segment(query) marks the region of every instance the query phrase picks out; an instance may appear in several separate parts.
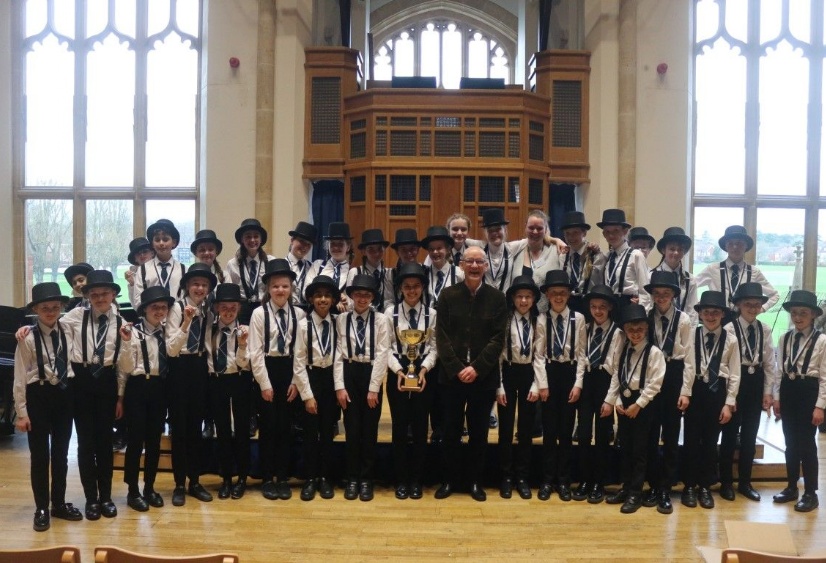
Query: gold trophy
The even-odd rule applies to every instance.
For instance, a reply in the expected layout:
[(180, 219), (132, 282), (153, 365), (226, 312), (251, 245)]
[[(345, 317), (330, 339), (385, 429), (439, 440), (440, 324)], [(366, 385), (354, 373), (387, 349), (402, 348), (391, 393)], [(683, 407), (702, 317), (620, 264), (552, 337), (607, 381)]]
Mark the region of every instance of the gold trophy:
[(428, 330), (424, 331), (416, 329), (397, 330), (397, 334), (399, 341), (407, 345), (406, 355), (409, 360), (408, 370), (404, 377), (403, 388), (410, 391), (419, 391), (419, 381), (414, 362), (419, 356), (419, 345), (429, 337), (431, 330), (429, 327)]

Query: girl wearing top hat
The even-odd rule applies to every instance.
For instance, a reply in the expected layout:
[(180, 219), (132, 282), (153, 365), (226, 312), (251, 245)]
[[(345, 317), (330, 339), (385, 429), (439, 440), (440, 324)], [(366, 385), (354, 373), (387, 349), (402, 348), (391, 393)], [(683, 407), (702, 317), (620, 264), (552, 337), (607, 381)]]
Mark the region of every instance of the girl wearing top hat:
[(418, 263), (418, 254), (421, 248), (421, 242), (415, 229), (409, 228), (403, 228), (397, 230), (395, 234), (394, 241), (391, 246), (396, 252), (398, 256), (397, 264), (393, 270), (393, 276), (395, 292), (395, 296), (394, 303), (402, 299), (402, 298), (396, 278), (402, 266), (409, 263)]
[(262, 277), (267, 261), (274, 258), (265, 252), (263, 248), (268, 239), (268, 233), (257, 219), (249, 218), (244, 220), (235, 232), (235, 239), (239, 246), (234, 257), (227, 262), (227, 271), (231, 282), (240, 285), (244, 300), (239, 318), (241, 324), (248, 324), (253, 310), (260, 305), (264, 292)]
[(340, 295), (347, 283), (352, 255), (352, 239), (349, 224), (344, 222), (331, 222), (328, 226), (328, 234), (324, 237), (327, 254), (327, 258), (316, 260), (313, 265), (313, 278), (321, 275), (326, 276), (333, 280), (339, 290), (340, 298), (333, 313), (347, 311), (349, 304), (346, 295)]
[(124, 277), (128, 284), (127, 288), (130, 304), (139, 301), (139, 296), (135, 294), (135, 278), (140, 266), (151, 260), (154, 256), (154, 251), (150, 242), (146, 237), (139, 237), (132, 240), (129, 245), (129, 252), (127, 258), (130, 265), (124, 273)]
[(570, 249), (565, 255), (561, 268), (567, 272), (572, 282), (572, 294), (568, 305), (574, 310), (583, 314), (588, 318), (588, 308), (583, 302), (583, 297), (591, 290), (594, 261), (599, 254), (599, 246), (595, 243), (587, 241), (586, 236), (591, 227), (586, 221), (583, 213), (579, 211), (572, 211), (565, 214), (560, 228), (565, 242)]
[(173, 222), (167, 219), (160, 219), (147, 228), (146, 237), (150, 242), (155, 254), (154, 258), (140, 265), (136, 272), (134, 291), (133, 309), (137, 311), (140, 305), (140, 296), (146, 288), (158, 285), (165, 287), (173, 298), (178, 296), (185, 267), (173, 257), (173, 252), (180, 243), (180, 234)]
[(461, 283), (464, 279), (464, 274), (457, 264), (452, 264), (450, 260), (450, 251), (453, 240), (444, 226), (430, 226), (427, 231), (426, 235), (421, 242), (421, 246), (428, 254), (429, 263), (425, 268), (428, 277), (426, 294), (430, 300), (429, 305), (433, 308), (442, 290), (457, 283)]
[(351, 285), (356, 275), (367, 275), (372, 277), (376, 283), (377, 291), (372, 305), (375, 311), (383, 311), (387, 303), (393, 303), (393, 284), (391, 271), (385, 267), (384, 261), (385, 249), (391, 244), (385, 238), (381, 229), (367, 229), (363, 232), (358, 248), (362, 253), (363, 266), (350, 269), (347, 278), (347, 288)]
[(67, 312), (79, 306), (84, 306), (82, 287), (86, 284), (86, 277), (94, 268), (87, 263), (82, 262), (68, 267), (64, 270), (64, 275), (72, 290), (72, 297), (66, 303), (64, 309)]
[(659, 271), (672, 272), (678, 277), (679, 293), (674, 300), (675, 307), (689, 316), (692, 326), (696, 326), (698, 322), (698, 317), (694, 307), (698, 301), (697, 284), (695, 277), (683, 266), (683, 258), (692, 245), (692, 239), (686, 235), (683, 227), (670, 227), (665, 230), (661, 239), (657, 241), (656, 247), (661, 256), (660, 263), (651, 271)]
[(655, 240), (649, 233), (645, 227), (632, 227), (628, 233), (628, 242), (630, 247), (641, 251), (646, 259), (655, 245)]
[(223, 247), (222, 243), (217, 237), (216, 233), (210, 229), (205, 229), (198, 231), (190, 246), (190, 250), (196, 258), (198, 262), (211, 266), (212, 271), (216, 276), (218, 284), (231, 282), (229, 272), (223, 270), (218, 259)]
[(294, 305), (299, 305), (306, 311), (308, 307), (304, 297), (304, 289), (308, 281), (308, 276), (312, 269), (311, 252), (317, 241), (318, 231), (314, 225), (300, 220), (294, 229), (288, 232), (290, 238), (289, 249), (286, 259), (295, 275), (292, 292), (292, 301)]

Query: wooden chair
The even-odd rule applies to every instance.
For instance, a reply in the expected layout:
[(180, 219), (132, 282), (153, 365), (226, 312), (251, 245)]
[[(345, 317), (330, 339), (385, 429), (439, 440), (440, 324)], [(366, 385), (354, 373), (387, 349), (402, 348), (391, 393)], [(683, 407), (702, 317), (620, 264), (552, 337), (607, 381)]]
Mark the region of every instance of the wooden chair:
[(95, 548), (95, 563), (156, 563), (169, 562), (192, 563), (239, 563), (239, 559), (237, 555), (233, 554), (213, 554), (189, 556), (179, 556), (149, 555), (136, 553), (120, 548), (112, 546), (100, 546)]
[(823, 563), (824, 557), (810, 557), (781, 555), (736, 548), (729, 548), (722, 551), (721, 563), (773, 563), (796, 562), (812, 563), (817, 562)]
[(54, 546), (56, 547), (22, 550), (6, 550), (0, 551), (0, 563), (80, 563), (81, 559), (79, 548), (72, 546)]

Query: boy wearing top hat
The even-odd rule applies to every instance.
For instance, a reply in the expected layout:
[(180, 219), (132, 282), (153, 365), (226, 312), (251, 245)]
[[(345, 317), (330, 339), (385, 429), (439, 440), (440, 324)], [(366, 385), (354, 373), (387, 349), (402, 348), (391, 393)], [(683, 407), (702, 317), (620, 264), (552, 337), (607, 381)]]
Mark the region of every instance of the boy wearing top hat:
[(146, 288), (159, 285), (167, 289), (173, 298), (178, 297), (185, 266), (172, 257), (172, 252), (178, 245), (180, 241), (180, 234), (174, 224), (169, 219), (160, 219), (147, 228), (146, 237), (150, 242), (155, 255), (151, 260), (139, 265), (135, 277), (133, 309), (137, 311), (140, 305), (140, 296)]
[(628, 243), (630, 247), (641, 251), (646, 259), (655, 245), (655, 240), (649, 233), (645, 227), (632, 227), (628, 233)]
[(735, 306), (731, 299), (741, 283), (755, 282), (761, 285), (763, 292), (768, 298), (762, 309), (764, 313), (777, 303), (779, 297), (778, 293), (756, 266), (746, 263), (744, 257), (746, 252), (750, 251), (754, 245), (754, 241), (743, 226), (733, 225), (726, 228), (723, 236), (719, 239), (718, 244), (727, 254), (727, 258), (719, 263), (711, 263), (696, 276), (697, 287), (706, 287), (711, 290), (722, 292), (727, 306), (724, 324), (730, 322), (735, 317)]
[(794, 290), (783, 306), (790, 313), (793, 326), (779, 341), (780, 382), (774, 385), (775, 393), (773, 407), (776, 417), (781, 417), (786, 446), (787, 487), (773, 498), (774, 503), (784, 503), (797, 500), (801, 463), (803, 469), (804, 493), (793, 509), (799, 512), (809, 512), (818, 507), (817, 489), (819, 468), (816, 441), (817, 426), (824, 422), (824, 409), (826, 405), (826, 336), (814, 328), (814, 320), (823, 313), (815, 294), (805, 290)]
[(289, 249), (286, 259), (295, 275), (292, 292), (292, 304), (301, 306), (305, 311), (308, 307), (304, 295), (304, 288), (308, 281), (307, 277), (312, 268), (311, 252), (318, 236), (317, 228), (313, 225), (303, 221), (299, 221), (294, 229), (289, 231), (290, 240)]
[(620, 490), (605, 499), (608, 504), (622, 504), (620, 511), (626, 514), (636, 512), (642, 505), (642, 489), (646, 471), (649, 433), (653, 414), (650, 403), (660, 391), (666, 368), (662, 352), (648, 340), (649, 320), (643, 305), (633, 304), (622, 309), (620, 320), (624, 335), (622, 346), (617, 348), (618, 355), (612, 358), (614, 372), (601, 412), (601, 417), (612, 417), (615, 405), (619, 416), (619, 432), (623, 436), (621, 476), (623, 485)]
[(760, 501), (760, 494), (752, 487), (751, 479), (757, 433), (759, 428), (761, 411), (770, 409), (773, 401), (773, 385), (777, 378), (776, 358), (770, 326), (756, 319), (767, 299), (759, 283), (747, 282), (739, 286), (733, 297), (739, 313), (738, 317), (732, 324), (739, 345), (741, 362), (740, 381), (735, 408), (729, 423), (723, 426), (720, 448), (720, 496), (726, 500), (735, 500), (732, 471), (734, 452), (737, 446), (738, 433), (740, 437), (738, 484), (738, 491), (749, 500)]
[(344, 222), (331, 222), (328, 226), (328, 234), (324, 237), (327, 254), (326, 258), (317, 260), (313, 264), (313, 278), (322, 275), (332, 279), (339, 291), (339, 300), (333, 312), (335, 314), (346, 311), (349, 306), (348, 298), (341, 294), (347, 283), (352, 255), (352, 239), (349, 224)]
[(292, 496), (288, 481), (289, 462), (292, 443), (291, 421), (292, 405), (298, 391), (293, 383), (293, 355), (298, 327), (305, 317), (304, 310), (291, 302), (292, 291), (297, 276), (286, 259), (275, 259), (268, 262), (263, 279), (267, 292), (261, 307), (254, 311), (251, 319), (248, 349), (253, 376), (260, 389), (258, 409), (260, 419), (259, 440), (262, 480), (262, 495), (269, 500), (287, 500)]
[[(124, 352), (132, 356), (135, 368), (131, 373), (120, 371), (118, 378), (118, 393), (117, 414), (125, 416), (127, 423), (127, 445), (124, 464), (124, 482), (128, 485), (127, 505), (134, 510), (145, 513), (150, 507), (162, 507), (164, 503), (160, 494), (155, 491), (154, 486), (160, 455), (160, 446), (167, 406), (166, 379), (168, 375), (168, 360), (166, 349), (164, 321), (174, 300), (163, 286), (154, 286), (146, 289), (140, 297), (139, 319), (133, 327), (133, 337), (130, 348)], [(139, 488), (138, 481), (142, 453), (144, 453), (144, 487), (142, 494)]]
[(127, 290), (130, 303), (138, 302), (140, 296), (135, 295), (135, 276), (140, 266), (153, 258), (154, 254), (150, 241), (145, 237), (139, 237), (130, 241), (127, 259), (131, 266), (124, 272), (124, 278), (128, 283)]
[(730, 324), (723, 327), (722, 322), (728, 304), (722, 292), (708, 290), (703, 293), (696, 307), (702, 324), (695, 329), (693, 353), (694, 357), (695, 377), (692, 389), (691, 406), (686, 412), (684, 430), (684, 443), (687, 453), (684, 471), (684, 489), (681, 499), (682, 504), (688, 507), (700, 506), (707, 509), (714, 508), (714, 500), (709, 489), (716, 479), (718, 459), (718, 441), (722, 425), (727, 424), (731, 418), (731, 409), (735, 407), (740, 378), (740, 356), (737, 338)]
[(583, 297), (589, 292), (592, 285), (592, 277), (594, 261), (599, 256), (599, 247), (594, 243), (589, 243), (586, 239), (587, 233), (591, 227), (586, 221), (583, 213), (578, 211), (572, 211), (565, 214), (561, 228), (564, 239), (570, 250), (565, 256), (562, 268), (568, 274), (572, 284), (572, 292), (569, 302), (569, 308), (586, 315), (587, 309), (583, 302)]
[(336, 324), (331, 312), (340, 298), (339, 284), (327, 275), (319, 275), (305, 288), (305, 297), (313, 308), (304, 322), (299, 323), (294, 351), (293, 380), (305, 406), (305, 414), (303, 423), (306, 481), (301, 492), (301, 500), (311, 501), (317, 492), (325, 499), (330, 499), (335, 495), (330, 475), (334, 424), (337, 410), (333, 366), (337, 345), (337, 335)]
[[(648, 407), (652, 412), (652, 421), (649, 439), (648, 472), (651, 489), (643, 500), (644, 505), (650, 507), (656, 506), (661, 515), (673, 513), (670, 495), (672, 483), (678, 464), (679, 447), (678, 442), (682, 416), (689, 406), (695, 376), (693, 336), (691, 321), (688, 315), (674, 306), (674, 301), (681, 295), (676, 275), (672, 272), (656, 271), (651, 273), (650, 283), (644, 287), (652, 297), (653, 305), (649, 313), (649, 341), (662, 351), (666, 364), (666, 368), (660, 392)], [(660, 463), (658, 452), (661, 435), (663, 444), (663, 457)]]
[(373, 277), (377, 290), (376, 297), (371, 304), (375, 310), (380, 312), (384, 310), (385, 304), (393, 301), (393, 282), (390, 270), (385, 267), (384, 260), (385, 250), (390, 244), (385, 238), (381, 229), (367, 229), (363, 232), (358, 248), (363, 254), (363, 265), (349, 270), (347, 278), (347, 288), (351, 285), (356, 275), (367, 275)]
[(571, 291), (570, 279), (563, 270), (550, 270), (546, 275), (544, 284), (540, 288), (548, 299), (549, 309), (546, 315), (546, 369), (549, 392), (547, 400), (542, 407), (543, 441), (543, 480), (538, 492), (538, 498), (544, 501), (550, 498), (554, 486), (561, 500), (568, 501), (572, 498), (570, 487), (571, 471), (572, 437), (576, 412), (576, 403), (580, 398), (585, 368), (584, 350), (586, 341), (585, 320), (582, 314), (572, 311), (567, 304)]
[(648, 283), (649, 271), (643, 252), (630, 247), (626, 239), (631, 225), (626, 222), (625, 213), (622, 209), (606, 209), (603, 213), (601, 222), (597, 223), (610, 247), (609, 252), (600, 254), (599, 266), (602, 275), (597, 278), (610, 287), (618, 298), (621, 306), (636, 303), (645, 307), (649, 306), (650, 298), (643, 286)]
[(672, 272), (677, 276), (679, 288), (679, 295), (675, 297), (674, 304), (677, 309), (689, 315), (692, 326), (696, 326), (698, 321), (697, 313), (694, 309), (698, 299), (696, 278), (684, 268), (682, 261), (692, 244), (692, 239), (686, 235), (683, 227), (669, 227), (664, 232), (662, 238), (655, 244), (662, 257), (660, 263), (655, 267), (654, 271)]
[[(68, 448), (72, 432), (73, 397), (69, 381), (74, 375), (68, 361), (71, 342), (57, 320), (68, 298), (61, 295), (58, 283), (46, 282), (35, 285), (32, 289), (32, 300), (27, 307), (37, 315), (36, 323), (15, 350), (13, 395), (17, 417), (15, 425), (18, 431), (27, 433), (31, 457), (30, 474), (36, 509), (33, 520), (33, 530), (44, 531), (50, 528), (49, 504), (51, 500), (51, 516), (75, 522), (83, 518), (81, 512), (70, 503), (65, 502)], [(50, 469), (52, 479), (50, 488), (49, 478)]]
[(68, 312), (76, 307), (84, 305), (83, 293), (82, 289), (86, 282), (86, 277), (94, 268), (87, 263), (81, 262), (68, 267), (64, 270), (64, 275), (72, 290), (72, 296), (65, 305), (65, 311)]
[(344, 496), (348, 501), (357, 498), (363, 501), (373, 500), (373, 471), (382, 401), (382, 386), (387, 370), (387, 358), (390, 340), (388, 320), (383, 314), (370, 308), (380, 294), (374, 277), (365, 273), (354, 276), (346, 290), (353, 306), (353, 310), (337, 317), (338, 346), (335, 354), (334, 381), (337, 401), (344, 414), (346, 445), (346, 467), (347, 483)]

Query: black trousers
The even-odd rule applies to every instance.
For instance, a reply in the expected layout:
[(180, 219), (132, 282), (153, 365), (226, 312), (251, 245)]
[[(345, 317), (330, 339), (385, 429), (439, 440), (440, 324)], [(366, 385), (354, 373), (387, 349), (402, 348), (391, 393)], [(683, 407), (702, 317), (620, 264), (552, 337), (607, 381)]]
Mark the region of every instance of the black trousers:
[[(528, 402), (528, 395), (533, 384), (535, 376), (532, 364), (515, 364), (503, 363), (502, 378), (507, 406), (498, 405), (499, 428), (498, 441), (498, 447), (501, 469), (504, 477), (508, 478), (515, 477), (522, 480), (527, 480), (529, 475), (533, 428), (536, 408), (536, 402)], [(518, 423), (518, 443), (516, 451), (516, 460), (514, 465), (513, 447), (514, 425), (516, 419)], [(519, 414), (517, 420), (516, 415), (517, 409)]]
[[(429, 373), (432, 374), (431, 382), (428, 383), (430, 390), (428, 394), (430, 396), (429, 403), (430, 426), (432, 431), (437, 432), (443, 432), (444, 412), (444, 407), (442, 397), (442, 388), (437, 379), (441, 369), (438, 359), (436, 363)], [(394, 378), (397, 375), (393, 374)]]
[(113, 468), (113, 428), (117, 398), (117, 381), (114, 367), (103, 368), (99, 372), (98, 378), (92, 375), (92, 366), (85, 368), (83, 364), (73, 363), (73, 370), (75, 375), (73, 379), (74, 413), (78, 445), (78, 463), (81, 480), (87, 502), (107, 501), (111, 499)]
[[(434, 375), (421, 392), (409, 392), (399, 391), (397, 387), (397, 374), (388, 371), (386, 387), (387, 397), (391, 412), (393, 455), (396, 482), (400, 484), (413, 483), (421, 484), (426, 454), (428, 423), (428, 414), (431, 410), (433, 398), (439, 387), (433, 370), (429, 373)], [(408, 444), (408, 427), (412, 433), (412, 444)]]
[[(36, 508), (40, 510), (48, 510), (50, 501), (55, 506), (65, 503), (65, 499), (68, 464), (67, 460), (69, 444), (72, 433), (73, 399), (71, 385), (64, 389), (46, 382), (29, 384), (26, 388), (26, 404), (31, 427), (27, 437), (31, 460), (30, 464), (31, 482)], [(48, 485), (51, 468), (51, 487)]]
[(128, 377), (124, 397), (124, 416), (127, 420), (127, 445), (124, 464), (124, 481), (131, 489), (137, 488), (140, 468), (141, 455), (144, 451), (144, 490), (153, 491), (160, 455), (160, 443), (163, 432), (167, 406), (167, 381), (156, 375), (148, 378), (144, 375)]
[(790, 487), (796, 488), (800, 475), (800, 467), (802, 462), (805, 491), (814, 493), (818, 487), (818, 462), (816, 440), (817, 427), (812, 425), (811, 421), (819, 390), (819, 379), (815, 377), (798, 377), (793, 381), (784, 375), (780, 387), (780, 398), (782, 414), (782, 426), (786, 443), (785, 457), (788, 483)]
[[(653, 415), (650, 404), (640, 410), (637, 416), (633, 419), (623, 415), (618, 415), (619, 431), (622, 436), (622, 461), (621, 470), (623, 486), (631, 493), (641, 493), (646, 473), (648, 446), (648, 441)], [(634, 404), (639, 397), (639, 391), (632, 393), (631, 397), (622, 397), (622, 403), (625, 409)]]
[(239, 478), (245, 479), (249, 473), (250, 457), (250, 438), (249, 434), (250, 402), (249, 390), (252, 378), (251, 371), (243, 371), (231, 374), (209, 375), (209, 396), (216, 426), (220, 472), (224, 481), (232, 478), (234, 465)]
[(740, 433), (740, 447), (738, 465), (738, 480), (741, 485), (747, 485), (751, 483), (752, 470), (756, 446), (756, 439), (762, 413), (762, 405), (764, 374), (763, 369), (756, 369), (754, 374), (748, 374), (748, 367), (742, 367), (739, 391), (737, 398), (737, 410), (733, 413), (732, 418), (722, 429), (722, 435), (719, 453), (720, 457), (720, 479), (723, 484), (733, 484), (733, 459), (736, 446), (738, 430)]
[[(652, 421), (649, 439), (649, 447), (647, 460), (648, 466), (647, 475), (651, 487), (666, 490), (670, 490), (676, 474), (679, 452), (679, 435), (683, 412), (678, 409), (678, 403), (683, 383), (684, 360), (672, 360), (667, 362), (665, 375), (660, 391), (645, 409), (652, 411)], [(659, 457), (659, 444), (661, 434), (663, 443), (662, 454), (662, 463)]]
[[(470, 483), (479, 483), (484, 473), (485, 459), (489, 428), (489, 416), (496, 392), (495, 388), (485, 389), (480, 380), (469, 384), (456, 381), (446, 384), (439, 384), (444, 407), (444, 431), (443, 454), (444, 480), (449, 483), (460, 483), (462, 475), (462, 470)], [(468, 437), (468, 457), (463, 466), (461, 462), (461, 440), (465, 420), (467, 421)], [(499, 373), (492, 373), (487, 376), (498, 378)]]
[(359, 362), (349, 362), (344, 360), (344, 382), (350, 401), (343, 413), (346, 443), (346, 475), (349, 480), (356, 481), (372, 480), (375, 461), (378, 435), (378, 428), (382, 405), (382, 389), (378, 393), (378, 404), (373, 409), (368, 405), (367, 398), (373, 365), (369, 363)]
[(333, 366), (323, 368), (307, 367), (312, 392), (317, 403), (317, 414), (311, 414), (304, 410), (304, 450), (305, 470), (307, 478), (329, 477), (331, 463), (333, 439), (333, 425), (337, 412), (333, 376)]
[(718, 452), (717, 445), (721, 430), (719, 418), (722, 409), (725, 403), (726, 393), (726, 379), (719, 379), (715, 390), (698, 378), (693, 385), (691, 404), (686, 413), (685, 420), (684, 443), (687, 455), (687, 465), (684, 472), (684, 481), (686, 486), (710, 487), (716, 480), (718, 461)]
[[(273, 402), (264, 401), (259, 394), (257, 399), (260, 424), (259, 429), (259, 447), (262, 477), (265, 482), (276, 478), (280, 481), (286, 481), (289, 476), (289, 460), (292, 443), (291, 420), (291, 413), (292, 405), (287, 402), (287, 394), (293, 375), (293, 360), (292, 356), (277, 357), (269, 356), (264, 359), (269, 379), (273, 392)], [(299, 398), (295, 400), (300, 404)]]
[(199, 483), (201, 458), (203, 446), (202, 428), (206, 399), (206, 391), (208, 383), (207, 362), (205, 355), (184, 354), (170, 360), (170, 371), (169, 378), (171, 405), (172, 457), (173, 473), (176, 486), (184, 486), (188, 477), (191, 485)]
[(577, 429), (580, 458), (580, 473), (582, 482), (605, 484), (608, 478), (608, 463), (611, 455), (610, 444), (610, 439), (613, 428), (613, 417), (601, 417), (600, 412), (609, 388), (611, 375), (601, 368), (585, 371), (582, 391), (578, 404), (578, 411), (579, 421)]
[(576, 405), (568, 402), (568, 397), (574, 385), (576, 376), (576, 364), (557, 362), (546, 363), (546, 370), (548, 378), (549, 394), (548, 400), (542, 405), (543, 443), (543, 483), (570, 485), (571, 475), (572, 435), (576, 412)]

